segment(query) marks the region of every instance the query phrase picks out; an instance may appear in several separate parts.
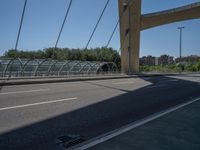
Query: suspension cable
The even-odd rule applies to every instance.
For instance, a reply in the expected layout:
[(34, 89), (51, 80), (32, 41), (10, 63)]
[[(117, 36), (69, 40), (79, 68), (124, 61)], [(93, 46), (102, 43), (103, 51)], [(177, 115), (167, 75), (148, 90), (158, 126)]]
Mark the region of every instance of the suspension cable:
[(107, 0), (107, 1), (100, 16), (96, 24), (90, 37), (85, 47), (85, 49), (87, 49), (94, 34), (99, 24), (106, 9), (108, 5), (110, 0)]
[[(20, 36), (22, 26), (24, 18), (24, 16), (26, 8), (27, 2), (29, 0), (25, 0), (23, 10), (20, 21), (20, 25), (18, 31), (17, 40), (16, 38), (15, 50), (14, 48), (15, 52), (17, 49)], [(8, 77), (6, 78), (8, 79), (4, 79), (2, 83), (0, 85), (0, 91), (3, 89), (5, 82), (9, 80), (10, 79), (12, 70), (11, 70)]]
[(63, 22), (59, 32), (59, 34), (56, 41), (55, 48), (57, 48), (58, 43), (63, 29), (67, 18), (72, 4), (72, 0), (70, 0), (70, 2), (67, 9)]
[(112, 32), (110, 37), (106, 45), (106, 47), (107, 49), (114, 35), (119, 24), (119, 20), (118, 20), (115, 26), (113, 31)]
[(22, 26), (24, 18), (24, 16), (26, 8), (27, 2), (29, 0), (25, 0), (22, 14), (20, 21), (20, 26), (18, 32), (17, 38), (15, 46), (15, 52), (17, 49), (19, 40)]

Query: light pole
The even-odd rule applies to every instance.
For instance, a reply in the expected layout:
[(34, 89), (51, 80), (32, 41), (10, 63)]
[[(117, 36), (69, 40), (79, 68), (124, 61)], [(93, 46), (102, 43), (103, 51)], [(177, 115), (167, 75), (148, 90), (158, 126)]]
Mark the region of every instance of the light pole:
[(183, 27), (180, 27), (176, 28), (180, 30), (180, 45), (179, 49), (180, 55), (180, 61), (181, 63), (182, 53), (182, 30), (186, 27), (181, 26)]

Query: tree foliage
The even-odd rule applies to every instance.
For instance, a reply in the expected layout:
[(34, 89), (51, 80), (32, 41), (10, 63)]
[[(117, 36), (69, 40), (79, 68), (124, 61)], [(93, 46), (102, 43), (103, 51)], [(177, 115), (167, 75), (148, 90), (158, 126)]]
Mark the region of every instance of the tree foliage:
[(172, 72), (170, 73), (175, 72), (195, 72), (200, 71), (200, 59), (198, 63), (193, 63), (179, 64), (181, 63), (177, 64), (164, 65), (152, 66), (148, 66), (146, 65), (140, 66), (140, 71), (143, 72), (162, 72), (167, 73)]
[(29, 51), (19, 50), (15, 51), (14, 49), (9, 49), (11, 50), (6, 51), (3, 57), (10, 58), (21, 58), (34, 59), (32, 58), (39, 59), (48, 59), (50, 58), (60, 60), (70, 60), (89, 61), (98, 61), (115, 62), (119, 67), (120, 65), (120, 56), (118, 52), (112, 48), (101, 47), (101, 48), (82, 49), (78, 49), (60, 48), (46, 48), (42, 50), (33, 51)]

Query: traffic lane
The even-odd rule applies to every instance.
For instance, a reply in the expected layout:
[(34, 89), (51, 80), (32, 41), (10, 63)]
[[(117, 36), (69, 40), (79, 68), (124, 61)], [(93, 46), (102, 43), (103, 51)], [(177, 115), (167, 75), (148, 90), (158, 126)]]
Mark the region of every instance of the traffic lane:
[(169, 77), (178, 79), (183, 80), (185, 80), (195, 82), (200, 82), (200, 74), (187, 74), (189, 75), (185, 75), (173, 76), (169, 76)]
[[(79, 84), (84, 83), (84, 81), (82, 82), (74, 82), (56, 83), (50, 83), (42, 84), (24, 85), (6, 86), (0, 91), (0, 95), (8, 95), (13, 94), (16, 92), (20, 92), (15, 94), (25, 93), (38, 92), (41, 91), (39, 90), (43, 91), (51, 89), (55, 89), (58, 87), (62, 87), (64, 88), (68, 86), (74, 86), (74, 85), (78, 87)], [(129, 84), (131, 85), (139, 83), (150, 80), (150, 79), (154, 79), (154, 83), (156, 83), (155, 81), (159, 82), (162, 78), (163, 81), (163, 78), (161, 77), (146, 77), (142, 78), (138, 78), (120, 79), (113, 79), (107, 80), (89, 81), (85, 81), (87, 82), (94, 83), (98, 83), (107, 84), (112, 87), (115, 86), (115, 87), (119, 87), (119, 86), (123, 88), (125, 86)], [(173, 77), (176, 78), (176, 76)], [(169, 79), (172, 80), (174, 79)]]
[[(96, 82), (75, 82), (52, 84), (51, 83), (44, 85), (43, 84), (39, 85), (19, 86), (9, 87), (2, 92), (0, 94), (0, 106), (3, 107), (8, 107), (14, 105), (21, 105), (29, 103), (34, 103), (42, 101), (48, 101), (50, 97), (52, 99), (51, 100), (67, 98), (68, 97), (80, 96), (88, 94), (88, 91), (97, 91), (97, 90), (101, 93), (102, 90), (106, 90), (104, 86), (99, 86), (100, 83), (100, 85), (104, 85), (108, 84), (107, 90), (116, 91), (122, 91), (118, 93), (122, 93), (127, 90), (132, 90), (148, 85), (148, 82), (144, 82), (136, 81), (138, 82), (134, 81), (139, 79), (133, 79), (132, 82), (135, 82), (129, 85), (121, 85), (120, 87), (113, 84), (112, 86), (112, 83), (122, 82), (126, 82), (130, 80), (118, 80), (104, 81), (104, 80)], [(104, 98), (110, 98), (105, 96)], [(114, 96), (116, 95), (112, 95), (110, 96)], [(87, 84), (90, 83), (92, 84)]]
[[(84, 92), (88, 93), (88, 91), (99, 90), (103, 90), (106, 88), (110, 90), (118, 90), (124, 92), (135, 90), (142, 87), (149, 86), (146, 88), (151, 88), (165, 86), (168, 84), (173, 84), (170, 82), (177, 81), (174, 83), (180, 85), (179, 81), (183, 81), (182, 80), (172, 79), (167, 80), (163, 78), (162, 79), (161, 81), (157, 78), (151, 78), (157, 82), (151, 85), (151, 82), (145, 82), (144, 80), (138, 79), (131, 80), (129, 79), (124, 80), (120, 80), (100, 81), (87, 82), (79, 83), (73, 84), (75, 83), (69, 84), (55, 84), (53, 85), (51, 90), (49, 89), (43, 89), (33, 90), (33, 89), (28, 92), (26, 91), (17, 91), (4, 93), (0, 93), (1, 101), (1, 107), (9, 107), (13, 105), (20, 105), (38, 102), (45, 101), (45, 100), (49, 101), (49, 98), (56, 99), (64, 99), (62, 98), (77, 96), (75, 95), (71, 95), (72, 93), (76, 93), (85, 95)], [(1, 100), (5, 97), (5, 101)], [(155, 84), (159, 82), (159, 85)], [(85, 85), (88, 83), (90, 85)], [(51, 84), (47, 86), (48, 88)], [(110, 96), (114, 96), (116, 95), (112, 95)], [(104, 98), (108, 98), (110, 97), (106, 97)], [(6, 103), (6, 105), (3, 104)], [(38, 87), (41, 88), (43, 87)], [(10, 93), (12, 94), (7, 94)]]
[(14, 130), (18, 128), (42, 121), (47, 119), (55, 117), (71, 111), (74, 109), (75, 105), (74, 101), (79, 101), (79, 99), (73, 98), (72, 100), (64, 101), (56, 103), (51, 103), (43, 105), (39, 105), (35, 106), (18, 108), (16, 109), (12, 109), (0, 111), (0, 134), (2, 134), (9, 131)]
[[(42, 137), (36, 137), (39, 138), (43, 142), (42, 138), (43, 140), (43, 137), (45, 141), (49, 141), (48, 140), (52, 142), (52, 139), (50, 138), (54, 138), (54, 140), (57, 134), (58, 136), (57, 130), (55, 134), (55, 135), (51, 137), (51, 136), (49, 136), (49, 139), (44, 138), (43, 136), (41, 134), (40, 136)], [(80, 133), (79, 134), (82, 132), (78, 132), (76, 129), (77, 132), (74, 131), (74, 132), (72, 130), (71, 131), (69, 126), (68, 128), (66, 124), (67, 123), (61, 122), (61, 124), (65, 124), (65, 127), (62, 127), (66, 129), (66, 128), (69, 129), (69, 130), (65, 130), (67, 134), (68, 133)], [(46, 134), (47, 130), (52, 130), (53, 126), (47, 126), (50, 128), (45, 129), (45, 133), (43, 134)], [(95, 131), (97, 132), (98, 131), (96, 128), (97, 126), (98, 128), (97, 124), (100, 124), (98, 123), (96, 124), (92, 124), (96, 126), (92, 126), (94, 127), (93, 128), (95, 127)], [(57, 127), (55, 123), (58, 122), (58, 120), (63, 120), (63, 118), (57, 120), (56, 118), (56, 122), (54, 122), (54, 126)], [(82, 128), (86, 129), (84, 128), (86, 127), (82, 126), (83, 127), (79, 126), (74, 127), (78, 129)], [(76, 121), (76, 119), (78, 120), (79, 120), (83, 117), (78, 117), (80, 115), (77, 115), (77, 119), (76, 117), (75, 119)], [(91, 132), (90, 130), (92, 129), (90, 125), (90, 128), (87, 129), (87, 132)], [(50, 146), (53, 146), (51, 145), (52, 143), (48, 144), (46, 144), (46, 146), (52, 147)], [(65, 134), (64, 130), (61, 134), (60, 132), (61, 135)], [(112, 125), (112, 127), (115, 122), (116, 124), (115, 120), (116, 121), (115, 119)], [(105, 129), (105, 126), (101, 126), (101, 127)], [(44, 143), (44, 147), (43, 147), (44, 149), (47, 148), (47, 147), (46, 148)], [(53, 131), (48, 131), (51, 132), (51, 134), (50, 135), (52, 135), (52, 132)], [(92, 119), (89, 121), (92, 121), (93, 118), (89, 118)], [(53, 147), (56, 148), (56, 147), (54, 144)], [(62, 128), (60, 125), (58, 126), (61, 128)], [(36, 147), (39, 148), (39, 147), (40, 146)], [(30, 130), (25, 130), (28, 131)], [(53, 143), (55, 144), (54, 141)], [(51, 122), (50, 124), (52, 124)], [(106, 127), (108, 127), (107, 125)], [(35, 146), (34, 148), (36, 148)], [(74, 115), (73, 116), (74, 118)], [(34, 138), (33, 139), (34, 141)], [(37, 139), (36, 140), (37, 142)]]
[[(97, 84), (93, 85), (95, 83), (93, 83), (91, 92), (88, 93), (88, 90), (87, 90), (83, 92), (76, 92), (76, 94), (67, 97), (65, 92), (59, 95), (58, 97), (64, 99), (64, 98), (77, 97), (82, 100), (70, 102), (74, 105), (66, 106), (62, 108), (61, 108), (57, 111), (51, 111), (50, 107), (52, 107), (50, 104), (49, 108), (48, 106), (46, 111), (37, 117), (38, 114), (35, 115), (34, 119), (32, 119), (31, 115), (34, 111), (33, 109), (37, 106), (34, 106), (34, 108), (24, 108), (21, 110), (31, 109), (30, 113), (27, 113), (27, 114), (20, 112), (15, 113), (15, 110), (4, 111), (1, 115), (2, 121), (5, 125), (5, 129), (1, 131), (3, 131), (11, 129), (18, 127), (27, 123), (27, 121), (31, 123), (38, 121), (42, 119), (48, 118), (52, 116), (52, 117), (63, 113), (66, 112), (66, 113), (72, 111), (76, 109), (79, 109), (83, 107), (97, 103), (110, 98), (115, 97), (124, 93), (128, 92), (129, 91), (123, 92), (125, 91), (118, 91), (112, 88), (113, 87), (102, 86), (102, 84)], [(52, 98), (51, 94), (56, 95), (53, 93), (49, 94), (51, 95), (46, 94), (44, 99), (39, 96), (38, 98), (35, 96), (28, 99), (31, 100), (31, 104), (36, 102), (34, 101), (39, 102), (55, 100), (57, 100)], [(142, 88), (152, 89), (152, 91), (156, 90), (157, 88), (161, 88), (160, 84), (158, 85), (153, 85), (155, 84)], [(8, 120), (6, 123), (4, 120), (5, 116), (9, 116), (9, 118), (15, 118), (16, 122), (15, 124), (14, 124)], [(172, 85), (168, 84), (170, 85), (164, 85), (162, 90), (165, 90), (169, 92), (170, 95), (170, 90)], [(172, 86), (177, 86), (173, 88), (179, 88), (180, 86), (184, 86), (179, 83)], [(195, 97), (191, 95), (188, 95), (190, 96), (186, 98), (188, 98)], [(36, 111), (42, 112), (42, 108)], [(86, 87), (87, 87), (91, 86), (89, 82)], [(20, 116), (23, 116), (23, 119), (21, 121)], [(24, 103), (21, 105), (26, 104), (30, 104), (30, 103)], [(45, 104), (44, 106), (40, 106), (42, 107), (46, 107)], [(154, 97), (156, 99), (160, 97)], [(24, 122), (22, 121), (24, 120), (28, 120)], [(12, 124), (8, 126), (7, 127), (8, 124)], [(112, 81), (112, 83), (116, 83), (114, 82)], [(25, 99), (26, 101), (26, 97), (24, 97)], [(12, 105), (9, 106), (13, 106), (13, 103)], [(20, 111), (21, 109), (17, 110)], [(62, 105), (62, 103), (59, 104)], [(21, 115), (23, 114), (25, 114), (25, 115)]]
[[(0, 129), (0, 133), (6, 132), (29, 124), (35, 123), (39, 121), (46, 120), (46, 119), (67, 113), (77, 109), (79, 109), (92, 104), (100, 102), (110, 97), (119, 95), (116, 91), (104, 89), (106, 90), (95, 91), (97, 92), (91, 92), (91, 94), (88, 94), (88, 92), (76, 94), (77, 99), (76, 100), (66, 101), (55, 103), (40, 105), (28, 107), (16, 108), (11, 109), (7, 110), (0, 110), (0, 122), (1, 126)], [(47, 102), (51, 100), (55, 100), (50, 97), (49, 98), (45, 98), (44, 102)], [(40, 98), (40, 100), (36, 99), (36, 100), (41, 102), (43, 99)], [(33, 97), (32, 104), (33, 104), (35, 100)], [(67, 98), (71, 98), (69, 97), (64, 97)], [(22, 104), (26, 104), (28, 103), (24, 103)], [(63, 96), (58, 96), (61, 97)], [(19, 106), (21, 105), (16, 105)]]
[[(161, 88), (143, 88), (130, 92), (125, 93), (119, 96), (114, 97), (95, 104), (80, 108), (70, 112), (39, 122), (2, 134), (1, 141), (5, 141), (0, 146), (6, 149), (12, 149), (13, 147), (21, 149), (27, 149), (27, 148), (26, 145), (32, 145), (28, 149), (57, 149), (58, 147), (55, 143), (56, 138), (62, 135), (70, 133), (81, 134), (87, 139), (120, 127), (134, 121), (142, 118), (146, 116), (159, 111), (183, 102), (188, 101), (190, 96), (199, 96), (199, 91), (200, 89), (198, 85), (194, 83), (186, 81), (182, 81), (186, 83), (180, 88), (175, 87), (169, 86), (165, 86)], [(16, 141), (11, 140), (17, 137), (22, 140)], [(29, 137), (25, 139), (24, 137)]]
[(88, 81), (87, 83), (107, 88), (111, 88), (127, 92), (136, 90), (142, 88), (155, 88), (166, 87), (171, 88), (171, 86), (173, 86), (172, 88), (178, 88), (184, 85), (192, 84), (196, 84), (199, 85), (199, 82), (196, 81), (198, 80), (197, 78), (193, 78), (193, 80), (191, 80), (187, 78), (181, 78), (181, 79), (175, 76), (171, 77), (172, 76), (159, 76), (157, 77), (150, 77), (138, 78), (134, 80), (130, 79), (128, 79), (120, 81), (113, 81), (109, 82), (105, 81)]
[[(153, 113), (155, 113), (184, 102), (188, 101), (192, 99), (200, 96), (200, 86), (195, 83), (191, 83), (189, 82), (183, 83), (184, 81), (180, 84), (173, 84), (173, 86), (169, 85), (161, 87), (157, 87), (149, 89), (150, 88), (145, 87), (132, 92), (128, 92), (124, 94), (110, 99), (97, 104), (90, 107), (92, 113), (96, 117), (101, 119), (95, 121), (91, 121), (88, 127), (89, 131), (84, 129), (77, 132), (79, 133), (83, 133), (83, 135), (88, 135), (85, 137), (94, 137), (97, 132), (102, 133), (106, 131), (112, 130), (142, 118)], [(100, 114), (95, 113), (97, 110)], [(73, 130), (76, 131), (76, 129)]]
[[(78, 84), (82, 82), (65, 82), (63, 83), (49, 83), (41, 84), (23, 85), (19, 85), (5, 86), (1, 89), (0, 93), (5, 92), (9, 92), (16, 91), (16, 89), (20, 91), (23, 91), (35, 89), (44, 89), (50, 87), (50, 88), (56, 86), (56, 87), (60, 85), (60, 86), (70, 84), (68, 85), (74, 84)], [(117, 85), (130, 84), (131, 82), (133, 83), (142, 81), (143, 79), (147, 81), (147, 80), (154, 79), (155, 82), (157, 79), (158, 83), (161, 78), (163, 80), (162, 76), (156, 76), (154, 77), (145, 77), (139, 78), (133, 77), (135, 78), (121, 79), (117, 79), (101, 80), (97, 80), (101, 82), (109, 83)], [(200, 79), (200, 75), (198, 74), (192, 74), (184, 75), (180, 74), (180, 75), (169, 76), (169, 78), (176, 78), (189, 80), (191, 79), (195, 79), (190, 81), (195, 81), (196, 78), (198, 80)], [(89, 81), (92, 82), (97, 82), (95, 81)], [(130, 82), (128, 82), (129, 80)]]
[(86, 83), (90, 86), (91, 85), (101, 88), (110, 90), (111, 89), (117, 91), (121, 91), (123, 93), (132, 92), (130, 91), (138, 90), (138, 89), (146, 87), (152, 84), (152, 83), (149, 82), (144, 80), (137, 81), (133, 80), (129, 80), (125, 81), (124, 80), (122, 81), (109, 81), (111, 82), (102, 81), (104, 82), (100, 81), (91, 81), (93, 82), (89, 81), (85, 82)]
[[(115, 97), (119, 95), (124, 93), (124, 91), (118, 90), (114, 88), (110, 87), (105, 88), (105, 87), (85, 82), (83, 88), (82, 86), (81, 91), (75, 87), (76, 88), (75, 92), (71, 91), (67, 92), (72, 94), (70, 96), (66, 94), (66, 91), (63, 91), (63, 86), (70, 86), (72, 91), (72, 86), (68, 84), (66, 85), (62, 84), (61, 88), (60, 86), (59, 88), (60, 84), (56, 87), (57, 86), (52, 86), (57, 89), (58, 93), (55, 93), (51, 91), (47, 91), (50, 93), (40, 93), (39, 95), (35, 93), (31, 94), (27, 94), (27, 93), (20, 94), (20, 97), (17, 99), (15, 95), (12, 95), (13, 99), (9, 100), (7, 95), (5, 103), (6, 102), (10, 102), (11, 103), (8, 107), (24, 105), (28, 104), (32, 104), (36, 102), (50, 101), (53, 100), (53, 97), (60, 98), (75, 97), (73, 96), (78, 97), (78, 100), (74, 100), (69, 102), (60, 103), (56, 104), (56, 106), (60, 106), (58, 110), (54, 103), (53, 105), (33, 106), (33, 108), (29, 107), (25, 108), (14, 108), (9, 110), (1, 111), (0, 119), (1, 125), (1, 133), (18, 128), (22, 126), (40, 121), (52, 117), (78, 109), (92, 104), (97, 103), (110, 98)], [(119, 82), (119, 79), (114, 81), (111, 81), (111, 83)], [(4, 117), (5, 118), (14, 118), (12, 119), (8, 119), (5, 121)], [(5, 108), (6, 107), (2, 107), (2, 100), (1, 102), (1, 108)], [(80, 82), (77, 87), (80, 88)], [(13, 101), (18, 104), (14, 105)], [(124, 82), (124, 80), (120, 81), (120, 82)], [(104, 83), (106, 81), (100, 81)], [(52, 108), (56, 108), (57, 109), (52, 109)], [(142, 86), (142, 84), (139, 85)]]
[[(4, 86), (0, 92), (0, 93), (7, 92), (15, 92), (16, 90), (16, 89), (20, 91), (30, 90), (37, 89), (53, 88), (56, 87), (64, 87), (70, 85), (70, 86), (77, 85), (81, 83), (83, 83), (86, 81), (79, 81), (77, 82), (71, 82), (55, 83), (48, 83), (40, 84), (24, 85), (16, 85), (8, 86)], [(115, 79), (103, 80), (89, 81), (92, 82), (100, 82), (105, 83), (126, 82), (130, 80), (131, 82), (140, 81), (142, 80), (139, 78), (130, 78), (128, 79)]]
[[(112, 88), (114, 87), (110, 86), (111, 87), (107, 86), (112, 84), (108, 83), (108, 80), (106, 83), (109, 85), (105, 85), (104, 81), (99, 82), (101, 83), (100, 84), (95, 82), (90, 83), (86, 83), (86, 84), (90, 84), (86, 86), (84, 82), (84, 91), (79, 91), (73, 92), (77, 94), (73, 94), (69, 95), (67, 93), (66, 91), (62, 92), (63, 87), (60, 89), (59, 90), (57, 86), (56, 88), (61, 92), (54, 94), (56, 93), (51, 92), (47, 94), (35, 95), (27, 95), (27, 97), (23, 95), (23, 97), (20, 97), (20, 102), (23, 101), (23, 103), (19, 103), (19, 101), (15, 99), (11, 99), (18, 103), (16, 104), (18, 105), (14, 105), (13, 102), (8, 100), (8, 98), (6, 98), (6, 103), (10, 102), (10, 105), (6, 105), (5, 107), (10, 107), (14, 106), (30, 104), (38, 102), (48, 101), (61, 99), (73, 97), (78, 97), (83, 100), (79, 102), (76, 104), (78, 102), (75, 101), (75, 107), (69, 107), (72, 109), (69, 109), (65, 112), (73, 111), (71, 110), (82, 108), (80, 107), (85, 107), (85, 106), (100, 102), (103, 100), (116, 96), (117, 96), (124, 93), (125, 92), (129, 92), (127, 91), (121, 90), (123, 91), (116, 91), (116, 88)], [(154, 84), (147, 87), (145, 88), (152, 88), (152, 90), (156, 90), (153, 88), (161, 88), (161, 86), (168, 86), (166, 85), (161, 84), (157, 85)], [(109, 82), (114, 83), (120, 83), (120, 86), (123, 82), (125, 83), (131, 80), (125, 80), (121, 81), (115, 80), (115, 82), (111, 81)], [(179, 88), (179, 86), (183, 86), (179, 83), (176, 83), (177, 88)], [(130, 85), (128, 84), (128, 86), (134, 87), (138, 87), (134, 85), (136, 84)], [(144, 87), (147, 85), (142, 85), (140, 81), (139, 84), (139, 85)], [(1, 103), (1, 108), (5, 108), (2, 105), (2, 100)], [(86, 88), (85, 87), (91, 87), (89, 90)], [(46, 115), (42, 115), (44, 119), (46, 116)], [(55, 111), (55, 114), (58, 115), (57, 111)], [(30, 101), (28, 102), (27, 103), (27, 98)], [(89, 93), (88, 92), (88, 91), (94, 91)], [(71, 90), (69, 93), (73, 93)], [(73, 86), (69, 85), (67, 85), (71, 87)], [(190, 95), (190, 97), (194, 97), (192, 96)], [(164, 79), (163, 77), (162, 82)], [(77, 87), (80, 87), (80, 83), (79, 86)], [(169, 91), (171, 90), (166, 89)], [(33, 121), (37, 121), (37, 118), (36, 120)], [(102, 82), (104, 83), (102, 84), (101, 82)], [(169, 83), (168, 87), (170, 85)], [(130, 88), (129, 91), (131, 91)], [(16, 115), (15, 118), (17, 118)], [(127, 84), (126, 87), (127, 89)], [(59, 96), (54, 96), (57, 95)]]
[[(48, 90), (33, 92), (23, 92), (24, 88), (31, 91), (33, 90), (40, 89), (44, 88), (44, 85), (31, 86), (25, 87), (23, 85), (21, 89), (21, 86), (17, 87), (16, 85), (15, 89), (12, 89), (13, 94), (8, 94), (0, 93), (3, 95), (0, 95), (1, 101), (0, 100), (1, 106), (1, 107), (10, 106), (10, 104), (16, 105), (20, 105), (30, 103), (43, 101), (51, 99), (51, 100), (56, 99), (61, 99), (63, 98), (76, 96), (77, 93), (81, 93), (89, 90), (94, 89), (94, 86), (85, 86), (84, 83), (70, 83), (66, 84), (53, 84), (55, 85), (49, 84), (45, 85), (45, 87), (48, 87)], [(21, 94), (16, 92), (20, 92), (21, 90)]]
[[(110, 88), (106, 88), (95, 85), (91, 85), (87, 83), (80, 83), (73, 87), (73, 86), (68, 84), (60, 86), (60, 84), (53, 87), (58, 90), (55, 91), (53, 90), (43, 93), (33, 93), (29, 94), (27, 93), (19, 94), (18, 96), (14, 95), (6, 96), (5, 100), (3, 101), (1, 100), (0, 116), (1, 130), (2, 133), (11, 130), (33, 123), (63, 114), (85, 106), (100, 102), (109, 98), (117, 96), (125, 92), (122, 91), (118, 91), (114, 89)], [(58, 100), (58, 98), (64, 99), (65, 98), (69, 98), (71, 97), (77, 97), (77, 100), (68, 101), (63, 103), (40, 105), (42, 106), (36, 106), (20, 108), (14, 108), (7, 110), (1, 111), (1, 108), (12, 107), (30, 104), (33, 104), (39, 102), (47, 102), (53, 100)], [(10, 104), (3, 107), (2, 105), (4, 101), (5, 103)], [(62, 89), (64, 89), (67, 87), (71, 87), (67, 91)], [(5, 118), (11, 118), (6, 120)]]

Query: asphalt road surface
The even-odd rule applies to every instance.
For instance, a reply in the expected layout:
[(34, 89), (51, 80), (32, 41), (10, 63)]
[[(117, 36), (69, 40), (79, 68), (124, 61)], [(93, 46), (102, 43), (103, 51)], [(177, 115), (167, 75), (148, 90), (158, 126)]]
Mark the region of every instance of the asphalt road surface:
[(59, 83), (42, 84), (26, 85), (6, 86), (0, 91), (0, 149), (5, 150), (59, 150), (64, 148), (58, 144), (58, 137), (70, 134), (77, 134), (83, 136), (86, 141), (91, 138), (118, 128), (137, 120), (157, 112), (164, 110), (168, 108), (191, 100), (200, 97), (200, 74), (189, 74), (191, 75), (167, 76), (152, 77), (121, 79), (114, 79), (94, 81), (73, 82)]

